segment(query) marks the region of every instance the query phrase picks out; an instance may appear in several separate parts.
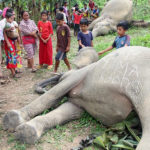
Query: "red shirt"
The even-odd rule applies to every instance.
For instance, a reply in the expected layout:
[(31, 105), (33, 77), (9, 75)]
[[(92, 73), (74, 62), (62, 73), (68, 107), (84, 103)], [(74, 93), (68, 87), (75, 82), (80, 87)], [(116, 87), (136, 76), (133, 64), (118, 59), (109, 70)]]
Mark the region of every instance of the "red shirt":
[(92, 9), (93, 11), (95, 4), (94, 2), (89, 2), (89, 6), (91, 10)]
[(45, 39), (47, 39), (51, 33), (52, 34), (53, 34), (53, 30), (52, 23), (49, 21), (45, 22), (39, 21), (38, 24), (39, 33), (40, 33), (42, 38)]
[(80, 24), (80, 21), (82, 17), (82, 15), (79, 15), (75, 13), (73, 14), (74, 16), (74, 23), (76, 24)]

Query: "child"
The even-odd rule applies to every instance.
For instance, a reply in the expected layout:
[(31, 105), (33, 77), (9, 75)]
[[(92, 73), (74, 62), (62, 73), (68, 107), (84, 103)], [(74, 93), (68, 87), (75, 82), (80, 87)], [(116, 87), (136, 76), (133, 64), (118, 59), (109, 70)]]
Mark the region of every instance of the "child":
[(6, 24), (4, 29), (6, 33), (7, 37), (14, 41), (15, 45), (15, 49), (17, 50), (18, 42), (20, 45), (20, 39), (18, 31), (18, 25), (14, 20), (13, 16), (14, 16), (12, 12), (12, 16), (10, 15), (11, 16), (6, 16)]
[(64, 9), (65, 8), (61, 7), (59, 8), (59, 12), (63, 14), (64, 18), (64, 21), (67, 25), (67, 18), (65, 12), (64, 14)]
[(38, 22), (39, 35), (40, 39), (39, 52), (39, 65), (38, 69), (39, 69), (44, 65), (42, 64), (46, 64), (48, 65), (47, 69), (51, 69), (53, 64), (53, 54), (52, 43), (51, 38), (53, 34), (53, 30), (51, 22), (47, 21), (48, 17), (48, 15), (47, 11), (43, 11), (41, 14), (41, 19), (43, 20)]
[(79, 50), (83, 48), (84, 47), (89, 47), (87, 46), (92, 47), (93, 47), (93, 36), (91, 31), (88, 31), (88, 20), (84, 18), (85, 19), (81, 19), (80, 23), (80, 27), (81, 31), (78, 33), (78, 37), (77, 37), (79, 45)]
[(104, 50), (98, 53), (100, 55), (101, 55), (106, 52), (112, 50), (115, 46), (117, 50), (118, 49), (125, 46), (130, 46), (130, 38), (127, 34), (126, 36), (126, 32), (128, 29), (128, 23), (125, 21), (121, 22), (117, 25), (117, 31), (118, 35), (112, 45), (113, 46), (111, 46)]
[(82, 15), (78, 8), (75, 8), (75, 12), (73, 13), (74, 17), (74, 36), (78, 36), (77, 35), (80, 30), (80, 26), (79, 26), (81, 18), (82, 18)]
[(67, 52), (71, 51), (70, 50), (70, 46), (71, 40), (70, 30), (69, 27), (65, 24), (64, 23), (64, 18), (63, 14), (59, 13), (56, 16), (56, 22), (58, 26), (57, 29), (57, 42), (56, 51), (57, 53), (55, 58), (56, 60), (54, 73), (55, 71), (56, 73), (59, 66), (60, 61), (62, 58), (70, 71), (71, 69), (70, 64), (67, 58)]
[(95, 6), (95, 7), (91, 15), (93, 18), (93, 19), (97, 19), (99, 16), (99, 11), (98, 6)]
[(84, 18), (88, 18), (89, 11), (86, 3), (85, 2), (84, 7), (82, 10), (83, 16)]

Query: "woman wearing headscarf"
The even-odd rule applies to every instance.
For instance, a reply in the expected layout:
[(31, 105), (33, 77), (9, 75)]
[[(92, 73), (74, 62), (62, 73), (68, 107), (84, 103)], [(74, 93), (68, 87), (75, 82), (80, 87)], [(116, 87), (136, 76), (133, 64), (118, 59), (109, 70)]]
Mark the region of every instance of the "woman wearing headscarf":
[(38, 29), (34, 21), (30, 19), (29, 14), (27, 11), (23, 11), (21, 15), (22, 15), (22, 22), (21, 20), (20, 25), (19, 27), (22, 35), (22, 39), (24, 48), (27, 53), (27, 58), (28, 68), (31, 68), (32, 70), (32, 72), (36, 72), (36, 70), (34, 66), (34, 56), (36, 48), (36, 42), (37, 34), (36, 34), (38, 30)]

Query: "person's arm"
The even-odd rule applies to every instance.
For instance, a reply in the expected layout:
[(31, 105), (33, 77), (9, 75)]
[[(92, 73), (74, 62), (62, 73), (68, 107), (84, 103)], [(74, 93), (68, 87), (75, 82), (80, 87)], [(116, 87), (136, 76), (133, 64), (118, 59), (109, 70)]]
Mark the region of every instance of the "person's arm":
[(36, 33), (38, 30), (38, 29), (34, 22), (33, 21), (32, 26), (36, 29), (32, 32), (29, 31), (31, 30), (24, 29), (24, 27), (21, 23), (20, 25), (20, 29), (23, 34), (27, 36), (30, 36), (37, 37)]
[(49, 28), (50, 32), (49, 36), (46, 40), (47, 43), (49, 40), (53, 35), (53, 28), (51, 22), (49, 22)]
[(22, 39), (21, 36), (21, 32), (19, 26), (18, 28), (18, 32), (20, 40), (20, 44), (23, 45)]
[(66, 52), (69, 52), (70, 50), (71, 38), (71, 37), (70, 29), (67, 25), (66, 32), (68, 39), (68, 44), (66, 50)]
[(11, 28), (5, 28), (6, 33), (8, 31), (10, 31), (16, 29), (13, 27), (9, 27)]
[(115, 47), (111, 46), (106, 49), (98, 53), (98, 55), (102, 55), (104, 53), (113, 49)]
[(5, 29), (3, 33), (4, 35), (4, 40), (5, 40), (8, 47), (9, 48), (11, 48), (12, 47), (10, 43), (6, 34), (6, 33)]
[(130, 46), (130, 38), (127, 34), (126, 37), (127, 38), (125, 43), (125, 47)]
[(85, 47), (82, 43), (81, 40), (78, 40), (79, 47), (80, 45), (82, 48)]
[(70, 50), (71, 38), (69, 35), (68, 40), (68, 44), (66, 50), (66, 52), (69, 52)]
[[(39, 32), (38, 36), (40, 40), (41, 39), (43, 42), (44, 43), (46, 43), (46, 40), (43, 39), (41, 33)], [(40, 26), (41, 28), (40, 24), (40, 20), (38, 23), (38, 30), (40, 31)]]
[(81, 35), (79, 31), (77, 38), (79, 46), (83, 47), (81, 48), (85, 47), (82, 43), (81, 39)]

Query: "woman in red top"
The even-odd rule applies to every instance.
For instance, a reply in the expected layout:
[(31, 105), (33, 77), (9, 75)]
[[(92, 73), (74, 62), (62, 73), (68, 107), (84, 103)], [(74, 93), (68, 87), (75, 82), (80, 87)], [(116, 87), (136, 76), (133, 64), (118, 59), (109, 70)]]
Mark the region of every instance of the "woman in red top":
[(39, 35), (40, 39), (39, 54), (39, 65), (38, 69), (39, 69), (45, 64), (47, 64), (48, 65), (47, 69), (51, 69), (53, 64), (53, 53), (52, 44), (51, 37), (53, 34), (53, 30), (51, 22), (47, 21), (48, 16), (47, 11), (43, 11), (41, 14), (42, 21), (39, 21), (38, 23)]

